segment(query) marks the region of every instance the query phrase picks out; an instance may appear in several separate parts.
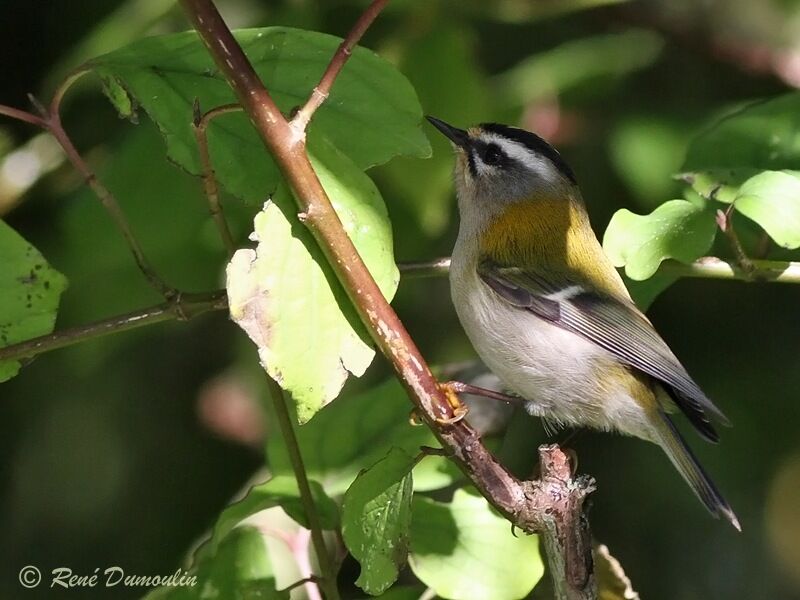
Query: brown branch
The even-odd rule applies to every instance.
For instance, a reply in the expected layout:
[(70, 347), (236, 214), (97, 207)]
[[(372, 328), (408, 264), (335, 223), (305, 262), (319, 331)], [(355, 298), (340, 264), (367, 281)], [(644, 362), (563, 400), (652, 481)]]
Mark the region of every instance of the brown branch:
[(243, 110), (239, 104), (229, 104), (216, 107), (203, 114), (199, 104), (199, 100), (195, 99), (193, 125), (200, 157), (202, 173), (201, 177), (204, 189), (209, 205), (209, 211), (216, 225), (221, 238), (230, 258), (236, 250), (236, 246), (225, 218), (222, 205), (219, 198), (219, 190), (211, 160), (206, 132), (211, 120), (221, 115)]
[[(558, 527), (552, 525), (553, 519), (563, 518), (563, 511), (555, 510), (554, 499), (575, 497), (570, 506), (579, 509), (583, 497), (591, 490), (588, 480), (559, 480), (556, 476), (535, 482), (521, 482), (500, 465), (482, 443), (477, 433), (463, 420), (447, 425), (441, 424), (454, 416), (453, 409), (410, 336), (380, 291), (344, 229), (308, 158), (303, 131), (286, 120), (261, 82), (211, 0), (180, 0), (186, 13), (277, 163), (294, 193), (302, 219), (323, 251), (364, 324), (379, 348), (390, 361), (421, 416), (462, 470), (493, 506), (521, 529), (530, 532), (542, 532), (545, 537), (557, 532), (571, 548), (564, 556), (565, 569), (553, 570), (555, 579), (569, 579), (568, 588), (576, 590), (577, 574), (591, 573), (591, 554), (582, 552), (583, 545), (571, 532), (574, 528), (569, 524), (581, 517), (576, 516)], [(585, 581), (582, 589), (568, 597), (593, 598), (593, 578), (582, 576)], [(559, 548), (565, 544), (545, 542), (548, 547)]]
[(116, 333), (127, 331), (151, 324), (172, 320), (188, 320), (206, 312), (227, 309), (227, 297), (224, 290), (205, 293), (180, 293), (163, 303), (121, 315), (112, 317), (88, 324), (62, 330), (0, 348), (0, 360), (16, 360), (34, 357), (39, 354)]
[(69, 76), (57, 90), (48, 109), (33, 96), (29, 95), (30, 100), (40, 114), (39, 116), (14, 108), (0, 105), (0, 114), (8, 116), (37, 126), (49, 132), (61, 146), (68, 159), (94, 193), (108, 213), (123, 236), (131, 252), (138, 267), (152, 287), (167, 299), (175, 296), (178, 292), (166, 284), (156, 273), (150, 264), (132, 231), (124, 214), (115, 197), (102, 183), (81, 156), (63, 127), (59, 111), (62, 99), (70, 85), (87, 71), (77, 71)]
[(297, 113), (292, 120), (292, 126), (301, 131), (305, 131), (317, 109), (327, 100), (336, 79), (352, 53), (353, 49), (357, 44), (388, 2), (388, 0), (374, 0), (361, 15), (340, 45), (328, 65), (319, 82), (312, 91), (306, 103)]

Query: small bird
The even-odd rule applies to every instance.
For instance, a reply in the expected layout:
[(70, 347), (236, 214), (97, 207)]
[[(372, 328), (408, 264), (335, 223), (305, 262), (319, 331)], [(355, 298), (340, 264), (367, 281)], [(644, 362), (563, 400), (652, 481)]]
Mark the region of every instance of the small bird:
[(573, 170), (553, 147), (533, 132), (490, 122), (463, 131), (431, 116), (427, 119), (452, 142), (456, 151), (455, 180), (461, 222), (449, 274), (453, 302), (461, 323), (478, 354), (509, 391), (521, 397), (529, 414), (544, 419), (547, 426), (579, 426), (631, 435), (658, 444), (714, 517), (724, 516), (740, 531), (737, 517), (690, 450), (667, 414), (680, 409), (704, 439), (717, 443), (719, 438), (708, 416), (728, 425), (728, 420), (700, 389), (643, 313), (634, 304), (623, 282), (593, 233)]

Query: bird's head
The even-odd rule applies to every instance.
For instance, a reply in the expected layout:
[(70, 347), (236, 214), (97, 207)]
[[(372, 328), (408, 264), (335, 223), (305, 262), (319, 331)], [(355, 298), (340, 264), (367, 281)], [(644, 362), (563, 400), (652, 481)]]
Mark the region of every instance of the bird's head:
[(468, 236), (477, 235), (481, 246), (489, 248), (501, 247), (504, 255), (529, 244), (543, 244), (543, 236), (563, 244), (567, 230), (572, 227), (588, 227), (574, 173), (555, 148), (537, 135), (519, 128), (493, 123), (486, 123), (467, 129), (459, 129), (433, 117), (426, 118), (451, 141), (456, 152), (455, 180), (463, 235)]
[(455, 172), (456, 184), (460, 205), (477, 203), (496, 206), (526, 200), (536, 196), (563, 197), (574, 195), (577, 185), (574, 173), (555, 148), (534, 133), (518, 128), (496, 123), (486, 123), (467, 129), (459, 129), (433, 117), (426, 118), (453, 143), (457, 157)]

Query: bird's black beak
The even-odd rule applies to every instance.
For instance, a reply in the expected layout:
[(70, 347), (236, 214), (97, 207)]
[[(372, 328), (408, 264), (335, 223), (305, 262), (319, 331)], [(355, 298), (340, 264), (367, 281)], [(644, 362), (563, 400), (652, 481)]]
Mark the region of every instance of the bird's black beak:
[(444, 135), (460, 148), (467, 149), (470, 143), (470, 138), (466, 130), (456, 128), (435, 117), (430, 116), (426, 116), (426, 119)]

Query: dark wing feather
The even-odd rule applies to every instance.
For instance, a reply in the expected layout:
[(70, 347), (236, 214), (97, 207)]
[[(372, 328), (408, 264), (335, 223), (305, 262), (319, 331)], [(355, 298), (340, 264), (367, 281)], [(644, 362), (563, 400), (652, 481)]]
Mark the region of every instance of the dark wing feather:
[(679, 361), (643, 314), (632, 303), (608, 296), (586, 291), (578, 285), (554, 281), (552, 277), (542, 277), (533, 272), (511, 267), (501, 267), (488, 262), (480, 264), (478, 271), (483, 281), (508, 302), (585, 338), (608, 351), (620, 361), (661, 381), (674, 401), (703, 437), (712, 441), (719, 439), (716, 432), (706, 416), (706, 411), (726, 425), (729, 421), (693, 381)]

